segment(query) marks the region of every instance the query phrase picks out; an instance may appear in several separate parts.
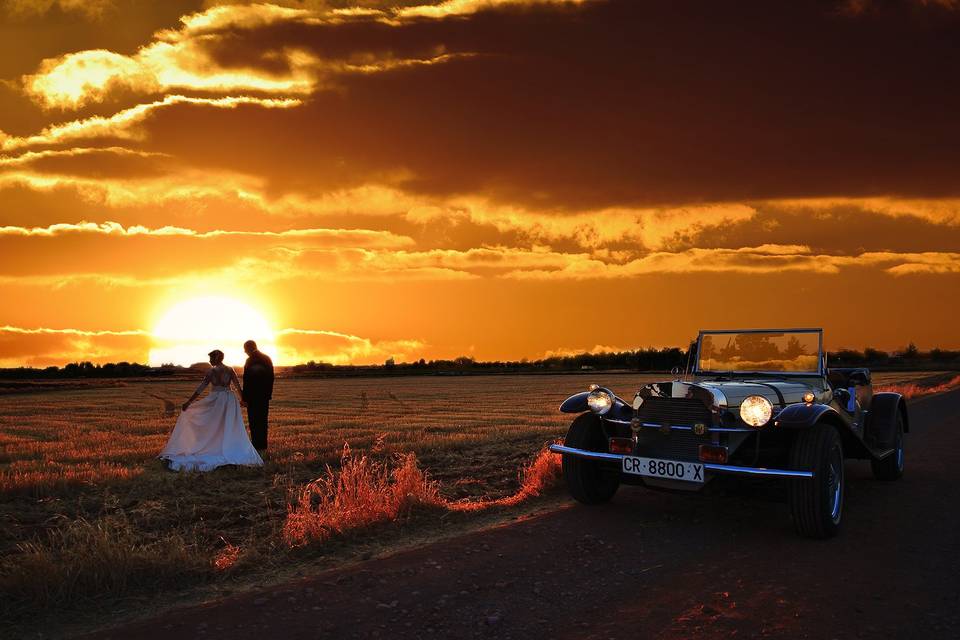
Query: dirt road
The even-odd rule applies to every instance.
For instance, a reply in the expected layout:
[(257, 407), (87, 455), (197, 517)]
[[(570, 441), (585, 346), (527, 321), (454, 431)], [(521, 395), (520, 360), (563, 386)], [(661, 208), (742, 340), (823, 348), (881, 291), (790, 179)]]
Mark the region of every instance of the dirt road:
[(505, 527), (468, 535), (257, 593), (246, 594), (91, 636), (97, 638), (211, 638), (235, 640), (273, 638), (598, 638), (960, 638), (960, 501), (956, 484), (960, 462), (960, 390), (912, 403), (905, 478), (892, 484), (874, 481), (867, 462), (849, 461), (846, 521), (840, 537), (826, 542), (795, 538), (785, 504), (768, 488), (737, 487), (713, 497), (666, 494), (624, 487), (611, 504), (597, 508), (571, 506)]

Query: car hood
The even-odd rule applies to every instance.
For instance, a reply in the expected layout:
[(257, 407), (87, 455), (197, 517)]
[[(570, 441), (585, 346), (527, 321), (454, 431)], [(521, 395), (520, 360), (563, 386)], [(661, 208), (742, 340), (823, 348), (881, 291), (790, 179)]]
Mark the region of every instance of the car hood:
[[(690, 385), (719, 393), (725, 398), (728, 407), (738, 407), (746, 397), (754, 395), (762, 396), (768, 399), (772, 404), (781, 406), (802, 401), (804, 393), (815, 390), (811, 385), (798, 381), (766, 380), (740, 380), (736, 381), (698, 381)], [(714, 393), (715, 398), (718, 393)]]

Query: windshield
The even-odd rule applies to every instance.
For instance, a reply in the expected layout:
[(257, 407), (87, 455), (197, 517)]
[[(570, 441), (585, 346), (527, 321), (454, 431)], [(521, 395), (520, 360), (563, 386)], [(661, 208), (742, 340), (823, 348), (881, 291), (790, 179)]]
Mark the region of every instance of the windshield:
[(701, 333), (698, 355), (697, 370), (701, 372), (728, 372), (819, 373), (821, 332), (817, 330), (778, 332), (758, 331)]

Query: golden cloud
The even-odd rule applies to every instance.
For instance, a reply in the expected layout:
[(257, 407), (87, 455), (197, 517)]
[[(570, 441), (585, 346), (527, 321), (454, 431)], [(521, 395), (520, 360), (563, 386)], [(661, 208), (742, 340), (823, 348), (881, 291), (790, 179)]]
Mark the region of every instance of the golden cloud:
[[(596, 0), (444, 0), (432, 3), (418, 2), (414, 0), (272, 0), (271, 5), (306, 11), (315, 18), (321, 16), (328, 20), (338, 17), (365, 17), (374, 18), (389, 24), (395, 24), (405, 19), (428, 18), (444, 18), (450, 16), (463, 16), (486, 10), (514, 7), (527, 7), (541, 5), (574, 5), (583, 4)], [(225, 8), (243, 5), (259, 4), (259, 0), (204, 0), (205, 7)]]
[[(137, 52), (126, 56), (103, 48), (70, 53), (45, 62), (24, 84), (41, 103), (71, 107), (120, 91), (181, 92), (187, 95), (222, 92), (314, 97), (286, 122), (274, 114), (210, 119), (203, 112), (156, 123), (158, 128), (192, 133), (167, 146), (181, 149), (183, 162), (207, 163), (215, 170), (237, 165), (270, 178), (273, 193), (355, 185), (401, 168), (412, 173), (407, 189), (438, 194), (486, 194), (498, 202), (523, 202), (537, 214), (540, 206), (584, 211), (619, 205), (748, 200), (800, 194), (874, 194), (881, 184), (886, 194), (952, 194), (949, 157), (926, 154), (921, 141), (949, 130), (949, 101), (940, 84), (918, 80), (919, 98), (899, 106), (872, 92), (884, 83), (870, 83), (862, 92), (848, 83), (851, 71), (824, 63), (813, 89), (791, 86), (789, 78), (808, 72), (791, 56), (756, 57), (757, 41), (726, 43), (711, 29), (712, 11), (673, 11), (666, 4), (477, 0), (439, 2), (362, 3), (361, 10), (342, 11), (347, 2), (222, 5), (183, 17), (178, 28), (160, 31)], [(829, 59), (843, 59), (844, 48), (890, 44), (889, 57), (910, 61), (894, 69), (909, 83), (908, 71), (942, 55), (936, 30), (910, 23), (901, 39), (875, 24), (847, 34), (831, 31)], [(782, 45), (806, 41), (836, 17), (804, 4), (774, 14), (752, 4), (741, 11), (746, 21), (779, 20), (790, 27)], [(672, 48), (701, 54), (702, 59), (744, 70), (727, 90), (717, 94), (711, 69), (676, 74), (684, 59), (655, 56)], [(799, 116), (793, 107), (804, 94), (844, 96), (838, 103), (868, 119), (852, 129), (819, 108)], [(888, 153), (872, 153), (870, 143), (903, 108), (916, 134), (889, 139)], [(432, 64), (463, 55), (475, 56), (469, 65), (440, 65), (435, 73), (363, 74), (410, 64)], [(803, 148), (784, 161), (780, 139), (768, 133), (794, 130), (798, 122), (811, 134), (796, 138)], [(713, 97), (712, 109), (688, 112), (696, 95)], [(627, 24), (633, 36), (610, 40), (602, 35)], [(483, 11), (483, 19), (423, 20)], [(868, 62), (850, 59), (852, 73), (871, 73)], [(766, 127), (747, 126), (755, 109), (761, 109)], [(248, 125), (248, 135), (226, 138), (223, 130)], [(759, 91), (758, 77), (775, 83), (779, 91)], [(654, 83), (622, 83), (640, 71)], [(339, 91), (319, 93), (329, 75)], [(582, 28), (583, 38), (567, 39), (570, 27)], [(582, 11), (553, 10), (566, 4), (583, 5)], [(915, 156), (907, 168), (894, 159)], [(723, 62), (710, 55), (723, 50)]]
[(27, 328), (0, 325), (0, 367), (61, 365), (75, 361), (110, 362), (129, 361), (137, 359), (143, 360), (150, 343), (149, 335), (143, 331), (93, 331), (73, 329)]
[(19, 168), (28, 167), (42, 161), (57, 158), (80, 158), (85, 161), (88, 156), (103, 154), (112, 154), (124, 158), (139, 158), (143, 159), (158, 158), (171, 158), (168, 154), (154, 152), (133, 150), (122, 147), (112, 146), (114, 147), (55, 149), (48, 149), (40, 151), (28, 151), (16, 156), (0, 156), (0, 167), (14, 167)]
[[(271, 260), (273, 277), (277, 279), (325, 279), (334, 278), (340, 281), (365, 282), (423, 281), (468, 280), (481, 278), (478, 274), (447, 264), (443, 260), (424, 252), (384, 251), (357, 248), (343, 249), (296, 249), (286, 248), (277, 250)], [(259, 268), (254, 261), (246, 267), (255, 271)]]
[(757, 212), (753, 206), (735, 203), (724, 203), (679, 207), (647, 208), (607, 208), (577, 212), (537, 211), (524, 207), (499, 205), (477, 197), (456, 197), (445, 200), (436, 200), (411, 207), (405, 215), (407, 220), (423, 224), (434, 224), (438, 222), (467, 221), (473, 224), (491, 226), (500, 232), (517, 232), (536, 242), (552, 242), (571, 240), (584, 247), (597, 248), (612, 244), (632, 244), (639, 248), (658, 248), (680, 231), (689, 231), (707, 224), (729, 224), (751, 219)]
[(407, 361), (419, 358), (426, 345), (423, 341), (413, 339), (377, 341), (349, 334), (323, 330), (285, 329), (277, 332), (277, 346), (280, 351), (278, 355), (280, 362), (293, 363), (312, 361), (334, 364), (362, 364), (383, 363), (388, 357), (398, 361)]
[[(365, 269), (362, 257), (385, 255), (414, 245), (411, 238), (386, 231), (363, 229), (302, 228), (277, 231), (216, 229), (205, 231), (173, 226), (153, 228), (142, 225), (124, 226), (115, 222), (96, 223), (80, 222), (34, 227), (8, 225), (0, 228), (0, 252), (7, 258), (0, 267), (0, 282), (25, 287), (61, 288), (91, 284), (103, 288), (177, 288), (183, 290), (232, 287), (238, 282), (266, 283), (303, 277), (334, 277), (345, 280), (385, 278), (389, 271), (370, 262)], [(472, 276), (468, 274), (443, 273), (441, 269), (412, 268), (388, 273), (392, 278), (431, 279)], [(329, 256), (329, 263), (306, 271), (295, 258), (305, 252), (324, 252)]]
[[(61, 172), (14, 167), (14, 159), (7, 170), (0, 171), (0, 190), (9, 202), (10, 192), (19, 191), (37, 194), (40, 200), (49, 203), (63, 203), (55, 217), (60, 218), (73, 209), (84, 209), (91, 213), (100, 213), (105, 208), (121, 213), (141, 212), (135, 216), (137, 220), (153, 221), (162, 213), (160, 219), (176, 218), (201, 212), (209, 216), (209, 212), (222, 207), (230, 211), (232, 215), (220, 217), (225, 220), (251, 222), (250, 216), (237, 215), (244, 210), (255, 213), (254, 219), (262, 221), (264, 214), (280, 213), (265, 208), (269, 203), (262, 194), (263, 183), (259, 178), (232, 173), (203, 171), (166, 164), (172, 171), (159, 175), (133, 179), (100, 176), (80, 175), (63, 167)], [(41, 212), (37, 211), (29, 216), (23, 214), (23, 220), (35, 220)], [(110, 153), (109, 149), (101, 149), (100, 153)], [(82, 154), (75, 155), (82, 160)]]
[(940, 252), (931, 252), (896, 254), (888, 252), (863, 253), (862, 259), (878, 264), (895, 263), (885, 269), (887, 273), (896, 276), (903, 276), (917, 274), (951, 274), (960, 273), (960, 253)]
[[(146, 362), (147, 355), (157, 341), (149, 332), (141, 330), (120, 331), (15, 327), (0, 325), (0, 366), (59, 366), (69, 362), (88, 361), (99, 363), (127, 361), (132, 362)], [(427, 345), (423, 341), (414, 339), (390, 340), (377, 340), (334, 331), (289, 328), (276, 332), (278, 354), (273, 354), (275, 362), (284, 366), (312, 360), (334, 364), (361, 364), (382, 363), (389, 357), (399, 361), (416, 359)]]
[(219, 6), (181, 17), (181, 27), (157, 32), (153, 41), (129, 56), (101, 49), (80, 51), (44, 60), (35, 73), (22, 77), (23, 91), (44, 108), (76, 109), (105, 100), (113, 94), (124, 91), (147, 95), (177, 91), (198, 91), (223, 93), (252, 92), (286, 96), (304, 96), (316, 90), (325, 80), (341, 74), (366, 74), (413, 66), (443, 63), (455, 57), (472, 55), (466, 52), (454, 54), (441, 51), (422, 56), (396, 56), (388, 51), (377, 53), (355, 53), (342, 58), (319, 56), (306, 47), (279, 45), (264, 50), (247, 64), (224, 65), (212, 51), (221, 39), (234, 38), (240, 33), (250, 33), (278, 23), (305, 26), (339, 22), (346, 18), (367, 19), (378, 12), (316, 11), (278, 6), (273, 4)]
[[(128, 261), (112, 267), (97, 270), (88, 265), (51, 264), (38, 267), (39, 273), (23, 273), (30, 265), (17, 265), (16, 275), (0, 274), (0, 284), (57, 289), (76, 286), (89, 285), (110, 289), (123, 288), (141, 289), (145, 287), (160, 289), (197, 290), (219, 290), (239, 282), (251, 282), (263, 286), (282, 281), (335, 280), (339, 282), (379, 282), (473, 280), (482, 277), (467, 271), (441, 267), (394, 265), (391, 269), (378, 264), (377, 258), (390, 253), (357, 249), (316, 250), (312, 268), (304, 268), (288, 256), (301, 252), (277, 248), (256, 256), (242, 257), (212, 256), (207, 262), (222, 263), (195, 268), (181, 265), (175, 270), (169, 263), (157, 262), (153, 263)], [(189, 255), (182, 260), (190, 261)]]
[(613, 264), (584, 255), (571, 256), (569, 263), (555, 270), (515, 270), (503, 275), (508, 278), (538, 280), (575, 280), (628, 278), (646, 275), (662, 275), (674, 273), (724, 273), (763, 274), (787, 272), (802, 272), (814, 274), (839, 274), (842, 268), (882, 268), (891, 275), (903, 275), (911, 273), (951, 273), (959, 271), (956, 266), (960, 253), (926, 253), (922, 254), (883, 252), (873, 252), (856, 255), (814, 255), (807, 247), (788, 245), (765, 245), (758, 247), (747, 247), (736, 249), (691, 249), (679, 252), (653, 252), (636, 259), (619, 264)]
[[(39, 158), (61, 154), (81, 157), (81, 150), (30, 152), (0, 161), (14, 171), (0, 177), (0, 186), (23, 186), (36, 191), (74, 190), (79, 198), (102, 206), (143, 208), (143, 204), (180, 203), (181, 207), (211, 209), (221, 206), (269, 217), (259, 221), (277, 225), (275, 218), (382, 217), (404, 222), (431, 231), (420, 242), (438, 242), (455, 230), (468, 237), (487, 230), (500, 236), (517, 236), (533, 246), (572, 243), (592, 251), (611, 246), (631, 250), (659, 249), (678, 233), (688, 233), (712, 224), (731, 224), (752, 219), (757, 207), (734, 203), (685, 207), (600, 209), (572, 213), (531, 210), (523, 207), (498, 205), (477, 197), (440, 198), (411, 194), (384, 184), (366, 184), (355, 188), (334, 190), (315, 197), (294, 193), (269, 196), (260, 179), (236, 174), (212, 173), (171, 166), (168, 175), (131, 179), (69, 175), (69, 167), (62, 167), (59, 175), (49, 166), (41, 173), (29, 169)], [(111, 147), (125, 157), (148, 156)], [(167, 160), (162, 154), (150, 155), (150, 159)]]
[(240, 90), (290, 94), (307, 93), (313, 88), (313, 79), (307, 70), (317, 63), (312, 56), (296, 50), (277, 52), (286, 58), (288, 69), (286, 73), (271, 75), (250, 70), (230, 70), (219, 68), (198, 43), (208, 36), (211, 30), (222, 28), (252, 29), (283, 20), (305, 16), (307, 12), (264, 4), (245, 7), (217, 7), (204, 12), (181, 17), (181, 30), (165, 30), (155, 34), (156, 41), (140, 49), (135, 55), (127, 56), (103, 50), (86, 50), (43, 61), (35, 74), (22, 77), (25, 93), (46, 108), (74, 109), (103, 100), (113, 92), (122, 89), (149, 94), (175, 89), (192, 89), (232, 91)]
[(103, 180), (130, 180), (134, 182), (146, 179), (156, 179), (177, 172), (179, 165), (170, 155), (158, 152), (141, 151), (115, 146), (96, 148), (45, 149), (41, 151), (26, 151), (18, 155), (6, 156), (0, 155), (0, 190), (4, 185), (20, 182), (30, 185), (35, 177), (42, 184), (54, 176), (71, 181), (76, 179), (90, 181), (96, 184)]
[(29, 328), (15, 327), (6, 325), (0, 327), (0, 333), (5, 333), (21, 335), (64, 335), (88, 338), (91, 337), (124, 337), (149, 335), (141, 330), (125, 330), (121, 331), (111, 330), (91, 330), (71, 329)]
[(328, 229), (324, 228), (290, 229), (282, 231), (257, 231), (223, 230), (200, 231), (174, 226), (152, 228), (141, 225), (124, 226), (116, 222), (95, 223), (83, 221), (78, 223), (61, 223), (40, 227), (4, 226), (0, 227), (0, 236), (43, 237), (52, 237), (70, 234), (92, 234), (121, 237), (142, 236), (167, 237), (183, 237), (197, 239), (235, 238), (294, 239), (314, 240), (334, 244), (342, 244), (352, 246), (374, 246), (383, 248), (411, 246), (415, 242), (410, 238), (385, 231), (362, 229)]
[(206, 106), (225, 109), (234, 109), (241, 105), (253, 105), (270, 109), (283, 109), (299, 106), (302, 101), (295, 99), (279, 99), (244, 96), (217, 98), (202, 98), (177, 95), (169, 95), (158, 101), (139, 105), (121, 111), (108, 117), (97, 116), (45, 127), (39, 134), (23, 137), (7, 135), (0, 131), (0, 151), (14, 151), (30, 147), (69, 143), (79, 140), (90, 140), (102, 138), (125, 140), (143, 140), (147, 135), (140, 127), (154, 111), (174, 105), (189, 104)]
[(444, 18), (450, 16), (462, 16), (486, 10), (512, 6), (561, 5), (576, 5), (583, 4), (593, 0), (446, 0), (437, 4), (429, 4), (393, 9), (393, 14), (400, 18), (414, 18), (418, 17), (437, 18)]
[(590, 348), (562, 347), (545, 351), (542, 356), (542, 359), (572, 357), (585, 354), (621, 353), (636, 350), (636, 346), (628, 347), (611, 346), (598, 344)]
[[(832, 219), (837, 207), (850, 207), (848, 228), (854, 232), (862, 215), (863, 232), (856, 237), (866, 251), (890, 246), (892, 227), (882, 233), (868, 220), (880, 216), (892, 220), (913, 216), (945, 228), (960, 226), (960, 201), (929, 199), (833, 199), (777, 200), (748, 203), (723, 203), (653, 208), (611, 208), (568, 212), (504, 205), (475, 196), (436, 197), (409, 193), (388, 184), (369, 183), (354, 188), (336, 189), (313, 197), (298, 192), (270, 193), (261, 177), (211, 172), (171, 165), (165, 155), (114, 148), (31, 152), (0, 160), (0, 170), (7, 168), (7, 175), (0, 175), (0, 188), (20, 185), (37, 191), (70, 190), (85, 201), (112, 208), (177, 207), (171, 211), (229, 211), (254, 225), (289, 225), (277, 217), (309, 219), (371, 217), (391, 218), (372, 226), (403, 227), (416, 226), (430, 232), (419, 237), (418, 244), (430, 246), (460, 238), (463, 244), (481, 236), (485, 243), (503, 242), (515, 245), (578, 246), (595, 255), (608, 249), (619, 263), (644, 251), (674, 252), (680, 248), (707, 248), (718, 243), (734, 249), (739, 241), (750, 247), (775, 230), (781, 253), (787, 239), (795, 238), (819, 246), (826, 242), (827, 253), (843, 253), (850, 243), (848, 231), (835, 231), (835, 225), (817, 223), (818, 215)], [(133, 160), (160, 162), (171, 170), (165, 175), (134, 178), (68, 175), (70, 167), (46, 165), (39, 174), (40, 162), (63, 153), (64, 161), (74, 156), (81, 167), (90, 168), (87, 153), (114, 153), (133, 168)], [(936, 238), (950, 239), (930, 226), (923, 239), (896, 249), (939, 249)], [(792, 226), (776, 230), (780, 222), (789, 220)]]
[[(274, 215), (293, 216), (326, 216), (347, 214), (362, 216), (397, 216), (427, 229), (466, 224), (492, 228), (499, 233), (517, 233), (534, 243), (543, 244), (571, 241), (583, 247), (593, 249), (612, 244), (631, 244), (638, 248), (658, 248), (678, 233), (698, 229), (709, 224), (730, 224), (749, 220), (757, 214), (756, 206), (738, 203), (722, 203), (677, 207), (647, 208), (610, 208), (572, 212), (532, 210), (526, 207), (502, 205), (477, 196), (460, 196), (441, 198), (409, 193), (387, 184), (368, 183), (354, 188), (333, 190), (315, 197), (294, 193), (269, 198), (251, 185), (244, 189), (245, 200)], [(392, 179), (398, 182), (411, 177), (399, 171)]]
[(956, 226), (960, 226), (960, 200), (953, 198), (903, 198), (883, 197), (861, 198), (832, 198), (783, 199), (768, 203), (784, 211), (795, 212), (807, 212), (826, 211), (846, 207), (862, 210), (865, 214), (874, 213), (896, 218), (915, 217), (937, 224)]
[[(676, 273), (721, 273), (764, 274), (788, 272), (835, 275), (848, 268), (882, 269), (890, 275), (958, 272), (958, 253), (863, 252), (856, 254), (818, 254), (805, 245), (768, 244), (734, 249), (694, 248), (681, 251), (608, 250), (566, 252), (539, 245), (526, 247), (490, 246), (462, 250), (452, 249), (411, 250), (413, 239), (385, 231), (311, 228), (280, 231), (213, 230), (201, 231), (173, 226), (153, 228), (141, 225), (81, 222), (40, 227), (0, 226), (0, 244), (8, 256), (31, 255), (35, 260), (12, 260), (0, 279), (17, 278), (21, 284), (59, 287), (91, 281), (106, 286), (180, 286), (248, 281), (335, 280), (341, 282), (379, 282), (495, 279), (532, 280), (573, 280), (622, 279)], [(191, 249), (195, 242), (218, 242), (217, 249), (199, 252)]]
[(36, 74), (23, 77), (24, 91), (45, 108), (79, 108), (89, 103), (102, 101), (110, 94), (121, 89), (128, 89), (145, 93), (152, 93), (160, 90), (161, 86), (158, 78), (147, 67), (130, 57), (104, 50), (89, 50), (67, 54), (59, 58), (47, 59), (42, 62)]

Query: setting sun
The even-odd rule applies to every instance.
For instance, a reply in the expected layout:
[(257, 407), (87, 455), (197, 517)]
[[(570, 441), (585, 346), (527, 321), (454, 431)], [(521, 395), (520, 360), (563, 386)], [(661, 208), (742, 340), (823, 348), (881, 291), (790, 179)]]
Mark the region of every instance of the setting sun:
[(221, 349), (225, 355), (225, 362), (230, 365), (241, 365), (245, 359), (242, 344), (249, 339), (255, 340), (261, 348), (273, 352), (275, 348), (274, 332), (263, 315), (244, 302), (224, 297), (198, 297), (178, 303), (165, 312), (156, 323), (152, 333), (154, 344), (150, 351), (149, 362), (155, 366), (165, 363), (185, 365), (207, 360), (206, 354), (213, 349)]

